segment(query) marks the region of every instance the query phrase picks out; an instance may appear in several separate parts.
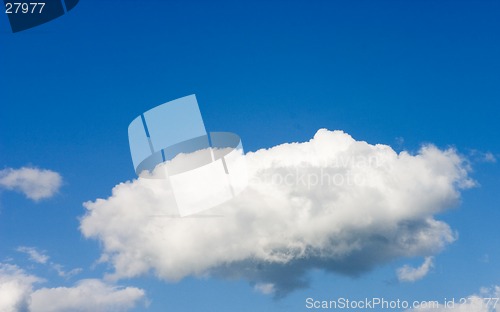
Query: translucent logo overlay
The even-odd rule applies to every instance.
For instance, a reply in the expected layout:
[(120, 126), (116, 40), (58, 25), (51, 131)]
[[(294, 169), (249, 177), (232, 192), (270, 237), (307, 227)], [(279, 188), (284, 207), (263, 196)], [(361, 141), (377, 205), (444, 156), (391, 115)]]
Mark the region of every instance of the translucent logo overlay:
[(79, 2), (79, 0), (43, 0), (36, 2), (34, 1), (4, 0), (5, 8), (5, 13), (7, 14), (11, 28), (14, 33), (26, 30), (40, 25), (55, 19), (63, 15), (73, 9)]
[(227, 132), (207, 132), (194, 94), (165, 103), (149, 110), (134, 119), (130, 124), (128, 130), (129, 143), (132, 159), (136, 174), (141, 178), (158, 179), (166, 179), (170, 184), (180, 216), (188, 216), (217, 206), (231, 199), (241, 192), (248, 184), (247, 172), (242, 143), (238, 135)]

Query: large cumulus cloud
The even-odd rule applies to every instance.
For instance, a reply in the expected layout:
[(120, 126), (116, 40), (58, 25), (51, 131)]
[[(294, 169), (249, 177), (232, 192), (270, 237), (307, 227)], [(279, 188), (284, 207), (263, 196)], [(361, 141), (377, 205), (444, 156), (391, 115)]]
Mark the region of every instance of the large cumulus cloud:
[(116, 185), (109, 198), (85, 203), (87, 213), (81, 218), (81, 231), (87, 238), (95, 238), (102, 242), (103, 252), (101, 260), (111, 263), (114, 268), (111, 278), (128, 278), (151, 272), (162, 279), (174, 281), (190, 276), (210, 275), (225, 278), (244, 278), (261, 289), (281, 295), (296, 288), (307, 286), (306, 272), (313, 267), (344, 274), (356, 275), (399, 257), (432, 256), (455, 239), (455, 234), (446, 223), (436, 220), (435, 215), (458, 203), (461, 189), (471, 187), (473, 183), (468, 176), (468, 165), (454, 149), (441, 150), (431, 145), (423, 146), (415, 156), (407, 152), (396, 153), (390, 146), (357, 141), (343, 131), (329, 131), (322, 128), (309, 142), (284, 144), (245, 154), (249, 179), (249, 186), (234, 199), (201, 215), (188, 218), (176, 218), (175, 200), (166, 180), (141, 178)]

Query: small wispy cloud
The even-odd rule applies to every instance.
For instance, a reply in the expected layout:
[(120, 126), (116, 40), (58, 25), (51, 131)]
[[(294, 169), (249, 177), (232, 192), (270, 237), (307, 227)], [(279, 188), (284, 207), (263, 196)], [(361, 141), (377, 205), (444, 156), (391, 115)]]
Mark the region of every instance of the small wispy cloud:
[(36, 263), (42, 264), (46, 264), (49, 259), (49, 256), (48, 256), (42, 252), (38, 251), (36, 248), (32, 247), (21, 246), (16, 249), (19, 252), (24, 253), (28, 255), (30, 260)]
[(65, 271), (63, 266), (59, 264), (55, 263), (51, 263), (50, 265), (52, 269), (54, 269), (60, 277), (67, 278), (69, 278), (78, 274), (82, 272), (84, 270), (81, 268), (76, 268), (69, 271)]
[(421, 279), (427, 275), (430, 270), (434, 265), (434, 257), (426, 257), (424, 262), (421, 266), (416, 268), (406, 265), (405, 265), (397, 270), (397, 276), (399, 281), (404, 282), (413, 282)]
[(52, 197), (60, 188), (62, 184), (62, 178), (60, 174), (50, 170), (26, 167), (18, 169), (7, 168), (7, 169), (0, 170), (0, 187), (21, 192), (28, 198), (35, 201)]
[(495, 163), (496, 161), (496, 157), (490, 152), (486, 152), (488, 153), (485, 153), (483, 158), (485, 162)]
[(254, 290), (263, 294), (267, 294), (266, 295), (270, 294), (274, 294), (276, 290), (275, 287), (276, 286), (272, 283), (258, 283), (254, 286)]
[(68, 271), (64, 270), (64, 266), (55, 262), (49, 261), (50, 257), (46, 253), (45, 251), (40, 251), (34, 247), (21, 246), (16, 249), (17, 251), (28, 255), (31, 261), (40, 264), (47, 265), (51, 269), (55, 271), (59, 276), (65, 278), (69, 278), (81, 273), (84, 269), (78, 268), (72, 269)]
[(496, 163), (497, 159), (495, 155), (491, 152), (487, 151), (488, 152), (485, 152), (473, 149), (469, 152), (471, 160), (478, 162), (487, 163)]

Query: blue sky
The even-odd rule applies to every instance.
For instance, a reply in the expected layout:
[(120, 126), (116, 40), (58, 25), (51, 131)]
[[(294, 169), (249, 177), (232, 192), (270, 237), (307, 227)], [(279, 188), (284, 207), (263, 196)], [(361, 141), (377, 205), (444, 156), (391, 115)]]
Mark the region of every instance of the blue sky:
[[(86, 211), (82, 203), (109, 197), (114, 186), (135, 177), (127, 139), (127, 125), (138, 115), (155, 106), (189, 94), (196, 94), (207, 130), (239, 133), (247, 152), (288, 142), (306, 142), (321, 128), (344, 131), (359, 141), (389, 145), (395, 150), (417, 153), (421, 144), (431, 143), (444, 150), (451, 146), (470, 161), (472, 179), (477, 180), (477, 187), (462, 191), (461, 204), (434, 216), (456, 231), (459, 238), (434, 255), (434, 266), (423, 279), (410, 283), (397, 282), (395, 270), (406, 264), (416, 267), (423, 263), (423, 257), (398, 257), (354, 277), (318, 269), (306, 272), (311, 280), (308, 288), (296, 290), (278, 300), (255, 291), (249, 280), (190, 276), (178, 282), (166, 281), (151, 274), (118, 280), (116, 284), (144, 289), (149, 305), (137, 304), (135, 311), (306, 311), (304, 301), (309, 297), (329, 299), (335, 297), (359, 298), (381, 296), (414, 300), (439, 300), (463, 297), (500, 283), (499, 200), (500, 171), (498, 163), (484, 160), (485, 154), (499, 158), (500, 76), (500, 1), (247, 1), (243, 2), (103, 1), (81, 1), (70, 13), (38, 27), (12, 35), (6, 15), (0, 15), (0, 85), (2, 120), (0, 124), (0, 169), (31, 167), (51, 170), (62, 175), (62, 185), (55, 196), (35, 202), (16, 192), (0, 188), (0, 262), (13, 264), (30, 274), (47, 279), (37, 287), (71, 286), (83, 279), (99, 279), (113, 271), (113, 264), (96, 264), (103, 251), (103, 242), (85, 237), (79, 229)], [(46, 264), (30, 262), (26, 254), (17, 250), (22, 246), (29, 246), (51, 257)], [(67, 271), (81, 267), (82, 271), (74, 276), (60, 277), (49, 263), (62, 264)]]

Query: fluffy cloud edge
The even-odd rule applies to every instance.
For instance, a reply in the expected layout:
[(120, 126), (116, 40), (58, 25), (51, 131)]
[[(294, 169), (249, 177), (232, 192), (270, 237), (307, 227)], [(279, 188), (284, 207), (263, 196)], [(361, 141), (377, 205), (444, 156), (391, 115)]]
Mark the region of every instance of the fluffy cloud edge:
[(72, 287), (38, 288), (36, 286), (44, 282), (44, 280), (34, 275), (28, 273), (23, 269), (13, 264), (0, 263), (0, 311), (5, 312), (21, 312), (25, 311), (36, 312), (57, 312), (78, 311), (82, 312), (105, 311), (126, 311), (135, 307), (142, 301), (146, 304), (146, 294), (144, 290), (136, 287), (123, 287), (108, 283), (98, 279), (83, 279), (79, 281)]
[(145, 299), (145, 290), (134, 287), (122, 287), (108, 284), (98, 279), (84, 279), (77, 282), (75, 286), (71, 287), (41, 288), (34, 291), (31, 295), (30, 311), (35, 312), (52, 312), (75, 311), (126, 311), (135, 307), (138, 302)]
[(61, 175), (54, 171), (46, 169), (41, 169), (34, 167), (22, 167), (18, 169), (9, 168), (0, 170), (0, 187), (10, 190), (21, 192), (28, 198), (36, 202), (54, 196), (60, 189), (63, 180)]

